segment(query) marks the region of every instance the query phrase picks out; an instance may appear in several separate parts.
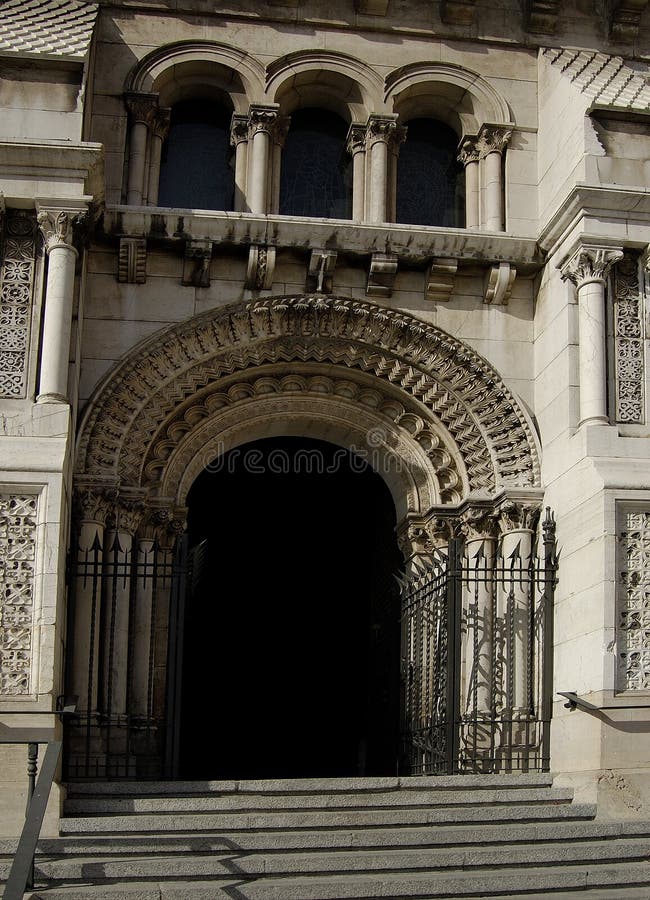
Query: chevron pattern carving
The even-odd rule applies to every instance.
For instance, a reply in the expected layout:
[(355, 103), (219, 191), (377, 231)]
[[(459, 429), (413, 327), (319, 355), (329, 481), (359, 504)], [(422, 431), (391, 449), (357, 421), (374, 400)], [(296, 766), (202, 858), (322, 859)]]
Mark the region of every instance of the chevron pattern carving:
[(199, 394), (207, 388), (218, 391), (220, 378), (274, 362), (329, 363), (341, 368), (343, 374), (351, 369), (366, 372), (401, 389), (411, 405), (414, 399), (449, 432), (465, 465), (470, 490), (496, 491), (501, 486), (534, 486), (539, 484), (539, 459), (534, 435), (526, 414), (486, 360), (444, 332), (408, 315), (347, 298), (299, 295), (251, 301), (215, 310), (169, 329), (143, 343), (116, 370), (94, 400), (81, 432), (77, 469), (82, 474), (110, 476), (125, 484), (142, 487), (152, 475), (145, 472), (145, 461), (156, 455), (156, 444), (176, 433), (171, 424), (184, 416), (191, 422)]

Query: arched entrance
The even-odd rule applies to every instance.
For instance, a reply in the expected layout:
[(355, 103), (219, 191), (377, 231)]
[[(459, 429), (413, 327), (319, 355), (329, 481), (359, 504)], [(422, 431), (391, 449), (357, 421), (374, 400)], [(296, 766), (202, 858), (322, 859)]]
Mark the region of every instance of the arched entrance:
[[(75, 479), (77, 584), (71, 615), (69, 692), (80, 697), (79, 728), (71, 734), (68, 769), (84, 775), (143, 776), (174, 772), (177, 700), (180, 696), (178, 643), (172, 625), (188, 582), (173, 555), (180, 535), (185, 534), (188, 498), (206, 466), (220, 454), (266, 438), (304, 437), (369, 453), (393, 500), (399, 544), (410, 573), (442, 570), (433, 594), (415, 597), (410, 613), (415, 639), (407, 657), (412, 715), (412, 744), (435, 716), (443, 721), (449, 707), (431, 678), (431, 647), (444, 669), (446, 646), (427, 633), (432, 621), (425, 607), (435, 601), (442, 610), (450, 575), (443, 551), (451, 539), (464, 539), (465, 570), (475, 573), (472, 591), (466, 574), (455, 572), (456, 601), (473, 634), (454, 677), (464, 686), (454, 713), (471, 716), (471, 766), (487, 766), (482, 754), (515, 745), (537, 697), (538, 674), (528, 661), (542, 658), (528, 625), (539, 620), (530, 590), (519, 598), (520, 576), (502, 570), (501, 559), (515, 559), (530, 572), (540, 503), (538, 444), (528, 415), (487, 361), (448, 334), (410, 315), (348, 298), (297, 295), (244, 302), (213, 310), (160, 332), (133, 349), (98, 388), (79, 430)], [(260, 540), (260, 509), (251, 506), (239, 529), (247, 551), (240, 565), (243, 580), (249, 576)], [(505, 744), (477, 726), (498, 707), (507, 731)], [(205, 687), (206, 715), (218, 716), (218, 685)], [(247, 683), (253, 718), (262, 676)], [(355, 536), (354, 566), (363, 569), (363, 536)], [(388, 752), (381, 751), (375, 770), (388, 771)], [(251, 671), (240, 665), (236, 674), (243, 680)], [(351, 749), (341, 768), (350, 769)], [(197, 753), (212, 752), (202, 744)]]
[(360, 457), (324, 441), (291, 437), (264, 439), (235, 448), (205, 468), (188, 494), (188, 535), (194, 561), (191, 590), (186, 601), (180, 723), (180, 776), (186, 778), (242, 778), (377, 775), (397, 772), (399, 725), (399, 594), (394, 574), (402, 563), (395, 536), (396, 514), (391, 494), (380, 476)]

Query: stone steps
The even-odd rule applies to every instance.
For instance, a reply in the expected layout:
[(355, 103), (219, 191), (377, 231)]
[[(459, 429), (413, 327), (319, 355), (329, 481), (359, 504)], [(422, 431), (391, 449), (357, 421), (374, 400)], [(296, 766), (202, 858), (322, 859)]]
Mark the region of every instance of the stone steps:
[(134, 813), (232, 812), (253, 810), (257, 812), (272, 811), (358, 809), (420, 807), (463, 807), (481, 804), (496, 804), (571, 803), (572, 791), (568, 789), (537, 788), (517, 790), (509, 789), (453, 791), (434, 791), (412, 790), (406, 791), (294, 795), (239, 793), (229, 794), (189, 795), (157, 797), (125, 796), (119, 797), (93, 796), (85, 798), (70, 798), (65, 805), (65, 813), (70, 816), (103, 815)]
[(362, 898), (389, 898), (412, 897), (417, 898), (500, 897), (521, 894), (532, 888), (543, 896), (565, 896), (570, 892), (583, 899), (585, 889), (597, 888), (610, 890), (612, 898), (627, 898), (626, 887), (645, 889), (647, 899), (650, 882), (650, 863), (624, 863), (601, 866), (575, 866), (533, 867), (514, 872), (500, 871), (401, 874), (389, 873), (321, 877), (267, 878), (247, 882), (235, 877), (223, 882), (178, 879), (146, 884), (117, 882), (112, 884), (96, 885), (90, 878), (82, 885), (64, 885), (36, 891), (28, 895), (33, 900), (146, 900), (211, 900), (222, 897), (256, 900), (358, 900)]
[[(36, 867), (38, 889), (30, 896), (52, 900), (199, 900), (222, 897), (270, 900), (335, 900), (390, 897), (458, 898), (579, 896), (584, 900), (595, 890), (594, 898), (650, 898), (650, 822), (602, 822), (595, 819), (595, 806), (573, 802), (570, 791), (554, 787), (548, 775), (386, 779), (302, 779), (294, 781), (235, 782), (97, 783), (71, 785), (60, 838), (40, 841)], [(0, 842), (0, 877), (6, 877), (12, 845)]]

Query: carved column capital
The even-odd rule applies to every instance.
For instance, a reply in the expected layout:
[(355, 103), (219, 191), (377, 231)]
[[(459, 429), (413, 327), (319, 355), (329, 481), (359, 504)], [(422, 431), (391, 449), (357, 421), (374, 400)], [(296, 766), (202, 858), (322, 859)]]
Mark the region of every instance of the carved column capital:
[(624, 256), (621, 248), (582, 245), (564, 265), (561, 270), (561, 276), (563, 280), (569, 280), (579, 289), (586, 284), (593, 282), (605, 283), (611, 267)]
[(151, 127), (159, 107), (159, 98), (157, 94), (140, 92), (127, 92), (124, 96), (126, 106), (131, 116), (134, 123), (139, 122)]
[(457, 159), (465, 166), (473, 162), (478, 162), (480, 158), (479, 138), (475, 135), (471, 136), (469, 135), (462, 139)]
[(473, 506), (468, 506), (461, 512), (459, 520), (458, 529), (467, 541), (483, 540), (496, 538), (498, 533), (497, 515), (491, 507)]
[(117, 494), (115, 486), (105, 485), (94, 483), (79, 483), (75, 485), (73, 497), (73, 508), (75, 517), (79, 524), (86, 522), (92, 522), (105, 526), (107, 522), (115, 501)]
[(404, 139), (406, 132), (400, 125), (398, 132), (397, 117), (394, 115), (371, 115), (366, 126), (365, 135), (366, 146), (370, 147), (379, 140), (389, 145), (396, 141), (400, 142)]
[(171, 109), (166, 107), (159, 107), (154, 110), (151, 120), (151, 131), (153, 136), (158, 138), (163, 142), (168, 135), (170, 124)]
[(367, 127), (361, 124), (352, 123), (349, 128), (346, 139), (346, 151), (353, 156), (357, 153), (365, 151), (366, 147), (366, 139)]
[(503, 153), (512, 135), (512, 128), (501, 126), (484, 125), (480, 131), (477, 144), (480, 157), (483, 158), (492, 153)]
[(442, 516), (433, 516), (433, 518), (412, 520), (402, 532), (398, 539), (400, 550), (407, 559), (418, 555), (429, 554), (448, 545), (453, 536), (453, 528), (450, 519)]
[(230, 146), (237, 146), (238, 144), (247, 142), (249, 137), (249, 117), (245, 115), (233, 114), (231, 118), (230, 129)]
[(252, 139), (257, 133), (262, 132), (267, 134), (272, 138), (278, 121), (278, 111), (276, 107), (260, 106), (251, 106), (248, 118), (248, 138)]
[(146, 511), (144, 495), (136, 491), (132, 492), (120, 491), (108, 519), (107, 524), (116, 531), (125, 532), (132, 536), (136, 533)]
[(541, 509), (539, 503), (508, 500), (501, 504), (498, 510), (498, 522), (501, 533), (517, 531), (534, 531), (538, 522)]
[(75, 227), (82, 226), (84, 221), (84, 211), (63, 209), (48, 209), (40, 208), (37, 218), (38, 225), (43, 237), (46, 250), (49, 254), (55, 247), (62, 247), (76, 254), (77, 252), (73, 244)]

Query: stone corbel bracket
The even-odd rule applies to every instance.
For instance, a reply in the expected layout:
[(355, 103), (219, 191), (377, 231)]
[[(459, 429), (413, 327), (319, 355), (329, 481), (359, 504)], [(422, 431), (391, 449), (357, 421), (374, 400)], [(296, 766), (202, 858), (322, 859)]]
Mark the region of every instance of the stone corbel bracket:
[(633, 43), (638, 37), (641, 18), (648, 5), (649, 0), (610, 0), (608, 7), (609, 30), (611, 39), (626, 43)]
[(441, 19), (444, 24), (453, 25), (470, 26), (474, 24), (475, 18), (475, 14), (476, 0), (442, 0), (440, 8)]
[(366, 292), (368, 296), (375, 297), (387, 298), (391, 297), (398, 268), (398, 255), (379, 253), (373, 253), (371, 260), (367, 284)]
[(490, 267), (486, 273), (484, 285), (484, 303), (494, 305), (506, 305), (511, 297), (512, 290), (516, 276), (516, 269), (507, 262), (501, 262)]
[(188, 240), (185, 249), (182, 280), (182, 284), (198, 287), (210, 287), (210, 265), (212, 257), (212, 242), (207, 240)]
[(147, 250), (145, 238), (122, 237), (119, 244), (118, 267), (118, 282), (134, 284), (142, 284), (146, 282), (146, 260)]
[(276, 251), (275, 247), (263, 245), (251, 245), (249, 252), (249, 257), (247, 269), (245, 287), (251, 291), (271, 290), (274, 274), (276, 259)]
[(458, 260), (451, 258), (434, 258), (431, 262), (428, 272), (425, 287), (425, 295), (426, 299), (434, 302), (448, 302), (453, 292), (455, 279), (458, 266)]
[(333, 288), (333, 278), (337, 257), (337, 251), (319, 250), (312, 250), (309, 263), (306, 282), (306, 289), (308, 292), (325, 293), (330, 293)]
[(547, 34), (555, 34), (557, 27), (559, 13), (561, 5), (560, 0), (524, 0), (524, 26), (528, 32)]

